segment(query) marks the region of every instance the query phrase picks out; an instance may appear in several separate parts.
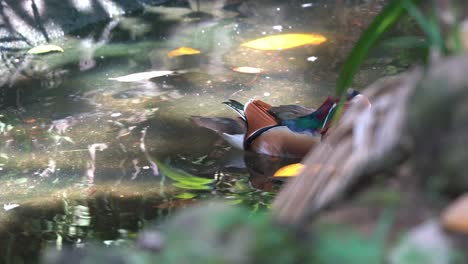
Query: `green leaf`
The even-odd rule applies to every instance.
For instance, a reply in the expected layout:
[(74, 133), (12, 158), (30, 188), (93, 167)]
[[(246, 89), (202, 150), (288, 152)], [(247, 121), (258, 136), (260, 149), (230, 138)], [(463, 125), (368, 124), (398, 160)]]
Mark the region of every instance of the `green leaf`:
[(453, 48), (453, 53), (456, 54), (462, 54), (463, 52), (463, 42), (461, 38), (462, 34), (461, 26), (461, 22), (458, 21), (458, 17), (457, 19), (457, 22), (455, 23), (451, 32), (450, 33), (451, 39), (452, 37), (454, 47)]
[(211, 187), (206, 185), (190, 183), (176, 182), (172, 184), (179, 188), (193, 190), (207, 190), (211, 189)]
[(59, 46), (51, 44), (45, 44), (47, 45), (42, 45), (34, 47), (27, 51), (28, 54), (38, 55), (52, 52), (64, 52), (63, 48), (62, 48)]
[(209, 179), (195, 176), (186, 172), (173, 168), (157, 160), (155, 161), (158, 166), (161, 172), (169, 178), (177, 182), (174, 185), (181, 188), (190, 189), (196, 189), (201, 190), (210, 189), (211, 187), (206, 185), (214, 182), (214, 179)]
[(229, 204), (233, 205), (237, 205), (242, 203), (244, 201), (241, 199), (237, 199), (229, 201)]
[(196, 197), (198, 195), (191, 193), (187, 192), (183, 192), (185, 193), (181, 193), (174, 196), (177, 198), (182, 199), (191, 199)]
[[(365, 59), (370, 50), (381, 38), (399, 19), (406, 11), (404, 6), (400, 0), (392, 0), (374, 19), (367, 29), (363, 33), (353, 48), (350, 54), (345, 61), (339, 75), (336, 88), (336, 95), (342, 95), (351, 84), (354, 76)], [(416, 4), (420, 2), (420, 0), (407, 0)]]

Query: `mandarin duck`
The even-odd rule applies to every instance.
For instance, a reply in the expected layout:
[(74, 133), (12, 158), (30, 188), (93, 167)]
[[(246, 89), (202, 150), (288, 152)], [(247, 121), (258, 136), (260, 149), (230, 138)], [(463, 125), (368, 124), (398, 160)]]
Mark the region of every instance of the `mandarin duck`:
[[(327, 132), (331, 125), (333, 117), (341, 98), (329, 96), (321, 105), (317, 110), (297, 105), (283, 105), (274, 107), (267, 103), (260, 100), (251, 100), (244, 105), (233, 99), (223, 103), (235, 111), (240, 116), (236, 119), (226, 118), (212, 118), (197, 116), (192, 116), (191, 121), (198, 125), (212, 130), (216, 132), (232, 146), (238, 149), (250, 151), (271, 156), (290, 158), (302, 158), (314, 147), (321, 142), (322, 137), (326, 136)], [(369, 101), (365, 97), (354, 90), (352, 90), (347, 93), (345, 108), (350, 104), (358, 101), (370, 105)]]

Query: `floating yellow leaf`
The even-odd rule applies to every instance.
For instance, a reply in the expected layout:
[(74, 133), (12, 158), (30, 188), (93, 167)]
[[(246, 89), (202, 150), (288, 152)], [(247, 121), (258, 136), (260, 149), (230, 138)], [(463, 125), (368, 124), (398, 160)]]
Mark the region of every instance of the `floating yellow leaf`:
[(232, 70), (238, 72), (242, 73), (257, 74), (264, 72), (264, 69), (253, 67), (243, 66), (239, 66), (241, 67), (236, 67), (232, 68)]
[(177, 49), (175, 49), (171, 51), (167, 54), (169, 58), (171, 58), (185, 55), (189, 55), (200, 54), (201, 52), (201, 51), (188, 47), (181, 47)]
[(291, 177), (296, 176), (301, 172), (304, 167), (304, 165), (300, 163), (294, 163), (296, 164), (291, 164), (283, 167), (276, 171), (274, 175), (272, 176), (277, 177)]
[(51, 52), (64, 52), (63, 48), (60, 47), (60, 46), (49, 44), (45, 44), (47, 45), (42, 45), (34, 47), (27, 51), (28, 54), (35, 54), (33, 55), (43, 54)]
[(148, 80), (152, 78), (160, 77), (170, 75), (174, 73), (174, 71), (171, 71), (163, 70), (161, 71), (155, 71), (143, 72), (135, 73), (123, 76), (112, 78), (108, 78), (109, 80), (113, 80), (121, 82), (136, 82), (141, 81)]
[(327, 40), (323, 35), (317, 34), (281, 34), (279, 35), (269, 36), (250, 41), (240, 45), (247, 47), (260, 50), (280, 50), (293, 48), (305, 45), (319, 45)]

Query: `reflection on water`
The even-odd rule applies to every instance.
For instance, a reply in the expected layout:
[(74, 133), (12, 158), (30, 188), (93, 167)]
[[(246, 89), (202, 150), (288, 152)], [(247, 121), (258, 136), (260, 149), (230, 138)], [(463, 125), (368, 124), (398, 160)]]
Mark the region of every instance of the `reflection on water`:
[[(184, 207), (198, 200), (215, 197), (245, 204), (255, 210), (267, 207), (279, 184), (268, 176), (287, 161), (238, 152), (231, 149), (211, 132), (189, 123), (190, 115), (213, 116), (233, 116), (231, 112), (219, 103), (229, 98), (243, 102), (254, 97), (275, 105), (293, 103), (315, 106), (326, 96), (332, 93), (337, 67), (362, 29), (381, 5), (380, 1), (359, 5), (346, 5), (339, 1), (240, 1), (220, 1), (170, 1), (164, 6), (149, 6), (139, 15), (118, 18), (82, 30), (57, 42), (66, 52), (35, 56), (18, 53), (2, 55), (9, 74), (2, 76), (0, 126), (0, 201), (5, 205), (0, 214), (0, 249), (4, 261), (24, 259), (32, 260), (45, 245), (52, 245), (59, 248), (66, 244), (78, 246), (91, 238), (116, 242), (129, 236), (128, 232), (136, 232), (149, 221), (165, 219), (174, 209)], [(329, 40), (320, 46), (311, 45), (282, 51), (260, 51), (240, 46), (242, 42), (278, 33), (321, 33)], [(176, 71), (167, 75), (130, 82), (120, 82), (108, 79), (147, 71)], [(199, 50), (199, 54), (180, 56), (168, 56), (168, 52), (184, 46)], [(247, 73), (232, 71), (236, 67), (262, 68), (261, 72)], [(195, 176), (192, 182), (173, 180), (181, 173)], [(158, 170), (158, 161), (169, 167), (171, 178)], [(194, 183), (201, 178), (214, 180), (202, 188)], [(370, 77), (361, 79), (360, 83), (368, 83)]]

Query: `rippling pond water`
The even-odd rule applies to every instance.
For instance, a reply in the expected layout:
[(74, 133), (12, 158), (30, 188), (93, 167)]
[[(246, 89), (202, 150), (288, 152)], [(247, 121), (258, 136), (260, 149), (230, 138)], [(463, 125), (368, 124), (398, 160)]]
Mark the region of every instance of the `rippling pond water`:
[[(229, 98), (244, 102), (255, 97), (275, 105), (286, 104), (300, 104), (315, 107), (327, 96), (333, 94), (335, 81), (340, 64), (363, 28), (381, 7), (382, 2), (363, 3), (348, 3), (343, 6), (324, 1), (227, 1), (223, 7), (203, 1), (196, 11), (186, 4), (149, 7), (140, 13), (89, 26), (54, 42), (64, 48), (64, 52), (35, 56), (8, 54), (9, 68), (22, 67), (21, 72), (9, 86), (2, 88), (0, 123), (0, 200), (4, 208), (0, 210), (0, 252), (4, 261), (33, 261), (45, 246), (61, 247), (66, 244), (80, 244), (94, 238), (109, 243), (127, 238), (150, 221), (166, 219), (174, 210), (208, 198), (216, 198), (246, 205), (255, 211), (268, 207), (281, 182), (269, 177), (284, 161), (232, 150), (211, 131), (194, 126), (188, 119), (193, 115), (234, 117), (234, 113), (220, 103)], [(280, 33), (319, 33), (327, 38), (326, 43), (279, 51), (260, 51), (240, 46), (246, 41)], [(354, 85), (358, 89), (377, 77), (385, 74), (385, 63), (366, 65)], [(174, 70), (174, 74), (135, 82), (120, 82), (109, 79), (133, 73)], [(182, 46), (200, 50), (200, 54), (172, 57), (168, 53)], [(261, 73), (241, 73), (232, 69), (243, 66), (263, 69)]]

